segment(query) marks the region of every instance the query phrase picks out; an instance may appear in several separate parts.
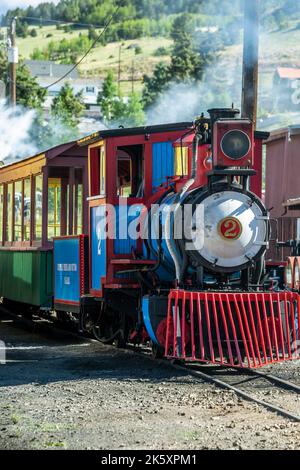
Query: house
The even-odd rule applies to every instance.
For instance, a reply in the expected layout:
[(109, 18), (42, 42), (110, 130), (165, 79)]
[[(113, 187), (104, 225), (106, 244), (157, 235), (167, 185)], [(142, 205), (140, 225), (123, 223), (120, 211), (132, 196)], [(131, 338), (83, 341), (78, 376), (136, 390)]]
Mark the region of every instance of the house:
[[(59, 93), (61, 89), (67, 81), (71, 85), (75, 94), (82, 92), (83, 97), (83, 101), (87, 109), (94, 108), (97, 104), (97, 99), (99, 91), (102, 89), (102, 80), (93, 78), (80, 78), (77, 69), (72, 70), (73, 65), (57, 64), (51, 61), (42, 61), (26, 60), (25, 63), (33, 76), (35, 76), (40, 86), (48, 89), (48, 93), (44, 105), (45, 110), (50, 109), (53, 100)], [(60, 77), (65, 77), (56, 83), (55, 83)], [(48, 88), (51, 84), (52, 86)]]
[(280, 111), (298, 111), (300, 108), (300, 68), (282, 67), (277, 67), (277, 68), (274, 74), (273, 81), (274, 109)]
[(32, 75), (36, 77), (55, 77), (55, 78), (63, 76), (67, 73), (69, 78), (75, 79), (79, 77), (78, 69), (76, 68), (72, 71), (73, 65), (59, 64), (52, 61), (40, 60), (42, 61), (36, 60), (25, 60), (25, 64), (29, 69)]

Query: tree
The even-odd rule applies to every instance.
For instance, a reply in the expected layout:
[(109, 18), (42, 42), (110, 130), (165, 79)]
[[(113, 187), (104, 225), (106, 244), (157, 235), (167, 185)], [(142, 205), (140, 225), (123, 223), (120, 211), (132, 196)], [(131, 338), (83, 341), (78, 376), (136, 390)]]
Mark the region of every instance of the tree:
[(62, 123), (71, 129), (75, 129), (78, 124), (80, 116), (81, 116), (84, 109), (84, 105), (82, 99), (82, 92), (74, 94), (73, 90), (70, 84), (66, 82), (61, 89), (58, 95), (54, 99), (51, 108), (51, 114), (56, 118)]
[(142, 102), (138, 94), (134, 93), (130, 94), (127, 101), (118, 90), (118, 88), (114, 78), (113, 72), (109, 71), (106, 78), (103, 83), (103, 87), (98, 97), (98, 102), (101, 108), (104, 121), (107, 125), (123, 125), (127, 127), (137, 126), (143, 124), (145, 119)]
[(171, 82), (183, 83), (193, 81), (201, 81), (203, 77), (205, 62), (200, 52), (196, 52), (193, 46), (192, 37), (190, 33), (193, 29), (193, 22), (191, 16), (183, 14), (179, 16), (174, 20), (171, 35), (174, 41), (171, 56), (171, 64), (159, 63), (155, 68), (152, 77), (144, 75), (143, 79), (144, 83), (143, 96), (143, 102), (146, 108), (154, 104), (164, 91), (165, 92), (169, 87)]
[(25, 21), (21, 20), (18, 20), (16, 23), (16, 35), (19, 37), (26, 38), (28, 34), (28, 25)]
[(107, 75), (103, 83), (102, 91), (98, 94), (98, 104), (100, 105), (103, 117), (105, 122), (108, 122), (114, 119), (115, 112), (116, 108), (116, 102), (119, 98), (118, 93), (118, 88), (116, 83), (114, 79), (114, 73), (110, 70)]
[(171, 79), (170, 70), (168, 65), (162, 62), (161, 62), (156, 65), (152, 76), (144, 75), (143, 80), (144, 86), (142, 99), (145, 107), (148, 107), (155, 103), (160, 95), (162, 93), (166, 90)]
[(98, 37), (99, 35), (96, 31), (94, 27), (92, 26), (91, 26), (88, 31), (88, 36), (89, 40), (94, 42)]
[(129, 95), (128, 100), (125, 106), (124, 111), (124, 115), (120, 117), (120, 121), (124, 126), (129, 127), (133, 127), (143, 125), (145, 122), (145, 114), (143, 109), (143, 105), (140, 96), (134, 92)]
[(173, 80), (179, 82), (184, 82), (192, 79), (201, 80), (203, 75), (203, 63), (200, 54), (194, 51), (192, 41), (192, 37), (190, 33), (193, 29), (193, 24), (192, 17), (186, 14), (182, 14), (175, 19), (172, 27), (171, 36), (174, 41), (174, 45), (172, 50), (171, 57), (170, 74)]
[[(27, 108), (35, 109), (40, 110), (45, 99), (46, 95), (46, 89), (42, 88), (38, 83), (35, 77), (32, 76), (29, 70), (21, 59), (19, 62), (17, 69), (17, 104), (21, 105)], [(7, 59), (6, 55), (2, 52), (0, 52), (0, 80), (3, 80), (6, 85), (6, 90), (7, 96), (9, 91), (9, 79)]]

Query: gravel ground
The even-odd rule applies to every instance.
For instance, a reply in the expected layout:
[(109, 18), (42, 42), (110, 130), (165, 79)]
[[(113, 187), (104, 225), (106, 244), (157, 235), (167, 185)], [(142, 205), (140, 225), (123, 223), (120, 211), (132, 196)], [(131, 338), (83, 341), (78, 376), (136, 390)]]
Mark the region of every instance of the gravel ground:
[(0, 366), (0, 449), (250, 449), (300, 449), (300, 424), (292, 422), (251, 403), (240, 399), (233, 393), (216, 388), (185, 373), (163, 365), (158, 365), (149, 359), (91, 341), (64, 334), (42, 333), (33, 333), (13, 324), (7, 316), (1, 314), (0, 329), (0, 340), (5, 341), (7, 349), (7, 363)]

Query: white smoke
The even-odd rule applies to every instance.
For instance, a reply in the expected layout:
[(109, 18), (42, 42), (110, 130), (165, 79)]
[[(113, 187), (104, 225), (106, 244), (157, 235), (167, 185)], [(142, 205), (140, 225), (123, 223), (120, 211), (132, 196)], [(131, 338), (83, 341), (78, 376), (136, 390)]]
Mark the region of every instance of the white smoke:
[(0, 161), (7, 163), (34, 155), (37, 151), (36, 144), (31, 140), (30, 131), (32, 127), (35, 116), (35, 111), (27, 111), (20, 107), (11, 108), (4, 101), (0, 101)]
[[(6, 164), (29, 157), (53, 147), (76, 139), (88, 135), (101, 129), (106, 129), (101, 121), (94, 119), (82, 119), (77, 128), (68, 127), (63, 121), (50, 116), (47, 120), (42, 121), (40, 129), (36, 121), (37, 113), (33, 110), (28, 110), (19, 106), (13, 108), (4, 101), (0, 101), (0, 168), (2, 163)], [(42, 130), (44, 138), (37, 136)]]
[(168, 88), (160, 97), (158, 101), (147, 113), (147, 120), (148, 124), (156, 124), (174, 122), (192, 121), (196, 117), (210, 108), (219, 107), (231, 107), (233, 103), (236, 108), (240, 108), (241, 103), (242, 63), (241, 56), (237, 56), (233, 61), (231, 57), (231, 66), (226, 65), (226, 59), (222, 59), (217, 63), (207, 68), (201, 83), (172, 83)]
[[(260, 21), (258, 112), (257, 128), (264, 130), (270, 130), (292, 124), (300, 124), (300, 81), (292, 83), (290, 94), (284, 88), (282, 92), (273, 86), (273, 78), (278, 66), (285, 67), (300, 68), (299, 51), (298, 47), (300, 36), (300, 8), (297, 1), (293, 8), (288, 0), (265, 0), (261, 2)], [(243, 1), (237, 2), (240, 8), (233, 5), (231, 10), (228, 3), (226, 12), (221, 1), (220, 5), (219, 14), (225, 18), (229, 11), (231, 18), (236, 21), (236, 29), (237, 39), (236, 43), (224, 49), (215, 59), (213, 64), (206, 68), (202, 82), (198, 84), (171, 84), (158, 100), (156, 104), (147, 112), (147, 123), (152, 124), (193, 120), (198, 115), (211, 107), (228, 107), (233, 103), (236, 108), (241, 108), (242, 81), (243, 31)], [(270, 17), (276, 11), (285, 17), (286, 23), (278, 24)], [(218, 17), (214, 17), (217, 25), (228, 33), (232, 33), (232, 25), (218, 25)], [(279, 97), (282, 103), (284, 92), (287, 96), (286, 102), (282, 109), (278, 108), (277, 103)], [(210, 33), (211, 43), (213, 44), (217, 35)], [(206, 2), (206, 8), (210, 9), (212, 2)]]

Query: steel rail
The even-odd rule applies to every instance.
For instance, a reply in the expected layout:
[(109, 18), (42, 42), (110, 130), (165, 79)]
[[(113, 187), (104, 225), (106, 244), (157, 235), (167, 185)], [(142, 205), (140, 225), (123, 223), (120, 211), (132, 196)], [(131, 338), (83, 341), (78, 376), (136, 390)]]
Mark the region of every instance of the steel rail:
[[(286, 410), (278, 406), (268, 402), (260, 399), (238, 388), (212, 376), (201, 371), (197, 370), (190, 369), (188, 365), (187, 366), (176, 364), (171, 365), (178, 370), (185, 370), (192, 375), (200, 378), (206, 381), (214, 384), (224, 389), (227, 389), (235, 392), (239, 396), (243, 398), (248, 401), (254, 402), (264, 407), (293, 421), (300, 422), (300, 416)], [(300, 389), (296, 384), (292, 384), (295, 388)], [(264, 375), (259, 373), (259, 377)], [(278, 382), (282, 381), (278, 377)], [(274, 379), (277, 379), (277, 377), (274, 376)]]

